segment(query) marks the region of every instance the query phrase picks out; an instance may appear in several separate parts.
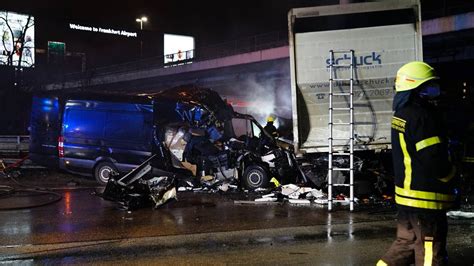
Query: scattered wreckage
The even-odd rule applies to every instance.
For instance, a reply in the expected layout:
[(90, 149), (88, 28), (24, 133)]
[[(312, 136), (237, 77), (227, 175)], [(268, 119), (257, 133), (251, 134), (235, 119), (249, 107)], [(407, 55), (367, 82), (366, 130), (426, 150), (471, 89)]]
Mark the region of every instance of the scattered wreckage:
[(153, 206), (156, 208), (162, 205), (172, 199), (176, 199), (176, 180), (174, 175), (147, 178), (145, 177), (150, 175), (152, 168), (150, 164), (151, 160), (155, 159), (156, 155), (153, 155), (139, 166), (122, 177), (119, 177), (117, 173), (114, 173), (107, 184), (105, 189), (101, 196), (107, 200), (119, 202), (126, 209), (132, 210), (147, 206)]
[[(153, 122), (154, 130), (152, 156), (141, 165), (122, 177), (115, 175), (110, 178), (102, 195), (104, 199), (119, 202), (127, 209), (134, 209), (146, 206), (158, 207), (171, 199), (176, 199), (178, 191), (224, 191), (241, 189), (268, 193), (275, 192), (277, 197), (268, 196), (256, 201), (288, 201), (292, 203), (307, 204), (309, 199), (318, 204), (324, 204), (328, 201), (324, 193), (327, 188), (327, 154), (322, 154), (306, 162), (297, 161), (291, 144), (272, 137), (252, 116), (235, 112), (216, 92), (209, 89), (193, 87), (179, 87), (163, 91), (153, 96)], [(376, 193), (383, 195), (390, 190), (390, 175), (385, 175), (379, 164), (375, 165), (381, 158), (367, 158), (361, 159), (357, 157), (354, 162), (358, 182), (356, 187), (358, 195), (368, 195)], [(347, 201), (345, 187), (335, 192), (336, 200)], [(334, 176), (334, 182), (347, 183), (348, 176), (342, 174)], [(344, 168), (348, 163), (347, 159), (340, 158), (335, 160), (334, 164)], [(293, 190), (299, 192), (285, 195), (285, 191)]]
[(130, 209), (153, 205), (158, 207), (168, 200), (176, 197), (176, 187), (186, 187), (191, 188), (223, 185), (220, 190), (227, 190), (230, 186), (234, 188), (239, 187), (252, 190), (268, 187), (271, 182), (279, 184), (296, 183), (307, 183), (306, 178), (298, 165), (291, 145), (274, 139), (252, 116), (235, 112), (216, 92), (209, 89), (193, 87), (179, 87), (163, 91), (153, 96), (154, 136), (153, 155), (141, 165), (123, 177), (116, 175), (110, 178), (102, 196), (105, 199), (119, 202)]

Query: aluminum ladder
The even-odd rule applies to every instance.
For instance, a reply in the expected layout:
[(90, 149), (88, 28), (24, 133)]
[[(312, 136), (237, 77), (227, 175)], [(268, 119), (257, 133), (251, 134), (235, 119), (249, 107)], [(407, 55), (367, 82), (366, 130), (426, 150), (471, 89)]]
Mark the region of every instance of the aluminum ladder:
[[(353, 98), (354, 94), (353, 90), (354, 80), (354, 73), (355, 63), (354, 50), (330, 50), (329, 53), (330, 62), (329, 67), (329, 107), (328, 128), (329, 132), (328, 143), (328, 210), (331, 211), (333, 207), (333, 187), (340, 186), (349, 187), (350, 193), (350, 211), (353, 211), (354, 207), (354, 109)], [(333, 184), (333, 177), (334, 171), (349, 172), (350, 177), (349, 184)], [(349, 136), (346, 138), (333, 138), (333, 130), (334, 126), (341, 126), (345, 127), (349, 126)], [(338, 168), (333, 166), (334, 156), (349, 156), (349, 168)], [(334, 111), (348, 111), (349, 117), (349, 122), (333, 122)], [(333, 96), (338, 96), (349, 97), (348, 107), (333, 107)], [(350, 78), (337, 78), (335, 71), (342, 68), (350, 69)], [(343, 152), (335, 152), (334, 148), (333, 141), (345, 141)], [(334, 54), (339, 54), (344, 56), (345, 62), (350, 58), (350, 64), (338, 64), (334, 59)], [(334, 86), (337, 86), (337, 82), (339, 82), (341, 86), (339, 87), (343, 88), (349, 85), (349, 92), (346, 88), (340, 92), (334, 92)]]

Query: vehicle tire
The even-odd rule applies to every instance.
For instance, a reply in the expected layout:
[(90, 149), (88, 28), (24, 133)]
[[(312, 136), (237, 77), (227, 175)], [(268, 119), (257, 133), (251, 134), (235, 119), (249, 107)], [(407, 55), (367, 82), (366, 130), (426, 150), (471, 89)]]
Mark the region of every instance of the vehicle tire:
[(113, 171), (114, 172), (118, 172), (118, 171), (114, 164), (110, 162), (101, 162), (96, 165), (96, 166), (94, 170), (94, 176), (97, 182), (101, 185), (106, 185)]
[(265, 187), (267, 187), (269, 183), (269, 179), (268, 174), (264, 167), (263, 167), (259, 165), (250, 165), (250, 166), (246, 168), (243, 174), (243, 179), (242, 181), (244, 186), (249, 189), (255, 189)]

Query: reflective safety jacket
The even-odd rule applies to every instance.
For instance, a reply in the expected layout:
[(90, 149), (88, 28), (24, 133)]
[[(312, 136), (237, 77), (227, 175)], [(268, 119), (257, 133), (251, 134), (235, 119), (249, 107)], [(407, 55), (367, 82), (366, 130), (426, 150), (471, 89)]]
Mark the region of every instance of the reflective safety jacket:
[(417, 102), (412, 102), (395, 112), (391, 122), (392, 132), (392, 154), (394, 166), (395, 182), (395, 201), (399, 207), (406, 207), (427, 210), (445, 210), (453, 206), (455, 201), (454, 187), (453, 187), (455, 172), (455, 168), (451, 166), (443, 126), (440, 121), (443, 120), (437, 114), (434, 109)]

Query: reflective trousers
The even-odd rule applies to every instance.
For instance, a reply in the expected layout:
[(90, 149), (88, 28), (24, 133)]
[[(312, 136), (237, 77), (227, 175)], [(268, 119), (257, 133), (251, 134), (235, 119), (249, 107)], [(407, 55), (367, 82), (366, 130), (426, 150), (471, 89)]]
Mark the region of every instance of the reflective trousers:
[(429, 213), (403, 209), (399, 209), (397, 219), (397, 237), (387, 252), (383, 256), (377, 265), (408, 265), (412, 264), (425, 266), (430, 265), (447, 265), (447, 254), (446, 247), (447, 229), (448, 229), (446, 212), (442, 211)]

